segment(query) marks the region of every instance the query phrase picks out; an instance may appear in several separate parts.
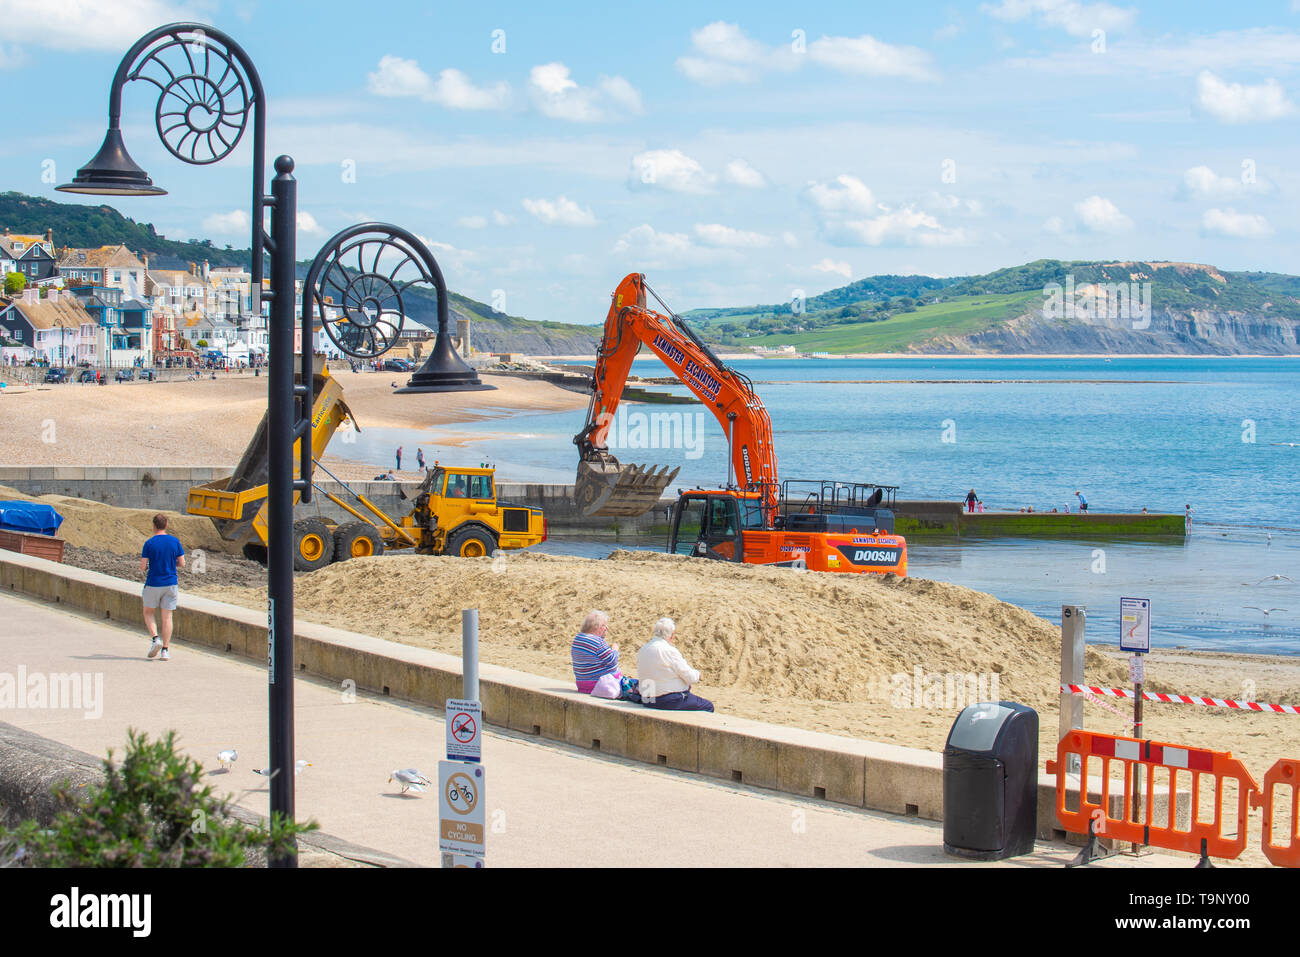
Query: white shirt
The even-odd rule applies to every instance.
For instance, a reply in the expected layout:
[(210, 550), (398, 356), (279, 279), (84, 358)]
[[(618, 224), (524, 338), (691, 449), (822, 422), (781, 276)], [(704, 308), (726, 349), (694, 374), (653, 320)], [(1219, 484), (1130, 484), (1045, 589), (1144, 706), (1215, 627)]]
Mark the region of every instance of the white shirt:
[(637, 658), (639, 693), (644, 697), (648, 695), (655, 697), (677, 692), (684, 692), (700, 679), (700, 673), (689, 666), (680, 652), (665, 638), (654, 638), (640, 649)]

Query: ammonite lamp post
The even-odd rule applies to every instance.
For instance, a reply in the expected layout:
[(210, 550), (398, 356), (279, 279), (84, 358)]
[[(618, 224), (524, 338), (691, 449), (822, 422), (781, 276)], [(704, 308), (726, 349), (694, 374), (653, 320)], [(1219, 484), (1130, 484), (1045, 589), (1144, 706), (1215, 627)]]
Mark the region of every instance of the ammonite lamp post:
[[(264, 193), (266, 100), (261, 80), (246, 52), (224, 32), (198, 23), (175, 23), (152, 30), (133, 45), (119, 65), (110, 90), (108, 131), (100, 151), (60, 191), (103, 195), (152, 196), (165, 194), (129, 156), (120, 131), (122, 90), (129, 81), (144, 80), (160, 89), (154, 118), (158, 134), (168, 151), (187, 164), (208, 165), (226, 158), (239, 143), (251, 117), (253, 126), (251, 248), (252, 310), (260, 315), (262, 298), (269, 298), (268, 465), (269, 496), (268, 621), (270, 811), (273, 819), (294, 820), (293, 659), (293, 510), (295, 490), (311, 501), (311, 469), (294, 478), (292, 444), (308, 433), (312, 396), (310, 327), (303, 330), (302, 381), (294, 385), (296, 184), (291, 157), (277, 157), (270, 195)], [(271, 866), (296, 867), (296, 851), (271, 859)], [(262, 291), (264, 256), (269, 256), (269, 292)], [(265, 230), (264, 210), (271, 209), (270, 231)]]

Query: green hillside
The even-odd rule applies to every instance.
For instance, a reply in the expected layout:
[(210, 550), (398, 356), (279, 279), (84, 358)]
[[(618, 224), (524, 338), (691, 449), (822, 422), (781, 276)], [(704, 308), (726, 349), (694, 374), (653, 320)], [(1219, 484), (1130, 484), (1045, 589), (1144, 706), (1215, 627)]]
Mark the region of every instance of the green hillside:
[(878, 321), (838, 323), (818, 330), (789, 334), (773, 334), (747, 337), (742, 340), (745, 345), (775, 346), (789, 344), (805, 352), (820, 351), (836, 353), (883, 352), (902, 351), (910, 345), (946, 335), (961, 336), (983, 331), (1011, 318), (1021, 315), (1034, 303), (1041, 301), (1040, 294), (1024, 292), (1004, 295), (961, 296), (941, 303), (921, 306)]

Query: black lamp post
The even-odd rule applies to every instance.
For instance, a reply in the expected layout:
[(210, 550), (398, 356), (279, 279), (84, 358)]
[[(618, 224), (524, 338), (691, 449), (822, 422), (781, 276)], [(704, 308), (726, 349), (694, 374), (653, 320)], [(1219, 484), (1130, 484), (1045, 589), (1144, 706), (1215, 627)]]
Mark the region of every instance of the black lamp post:
[[(263, 256), (270, 256), (270, 348), (268, 430), (269, 491), (268, 620), (270, 807), (273, 819), (294, 820), (293, 652), (293, 507), (295, 491), (310, 502), (310, 440), (304, 441), (306, 468), (294, 479), (292, 444), (306, 433), (312, 401), (311, 351), (304, 347), (301, 384), (294, 385), (293, 355), (296, 188), (291, 157), (277, 157), (270, 195), (264, 194), (266, 101), (261, 79), (245, 51), (224, 32), (198, 23), (175, 23), (155, 29), (137, 40), (121, 61), (110, 88), (108, 132), (99, 151), (77, 174), (72, 183), (57, 187), (60, 191), (121, 196), (166, 195), (129, 156), (120, 131), (122, 89), (130, 81), (143, 80), (159, 87), (154, 123), (161, 141), (172, 155), (191, 165), (208, 165), (226, 158), (240, 141), (251, 115), (253, 126), (251, 269), (253, 311), (261, 313)], [(296, 851), (270, 861), (271, 866), (295, 867)], [(264, 227), (264, 211), (271, 208), (270, 233)]]

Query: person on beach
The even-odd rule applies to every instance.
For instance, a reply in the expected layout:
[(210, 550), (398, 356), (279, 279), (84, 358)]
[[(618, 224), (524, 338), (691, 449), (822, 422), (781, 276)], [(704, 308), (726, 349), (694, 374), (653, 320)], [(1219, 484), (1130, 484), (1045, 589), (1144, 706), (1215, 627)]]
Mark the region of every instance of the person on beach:
[(1192, 523), (1192, 514), (1193, 510), (1190, 504), (1185, 504), (1185, 524), (1188, 528)]
[[(167, 533), (167, 517), (160, 513), (152, 518), (154, 533), (144, 544), (140, 561), (140, 571), (148, 572), (142, 593), (144, 622), (152, 641), (147, 656), (153, 658), (161, 653), (161, 661), (169, 660), (169, 644), (172, 631), (173, 613), (177, 606), (178, 596), (177, 566), (184, 568), (185, 563), (183, 547), (177, 538)], [(154, 608), (160, 608), (160, 629), (155, 626)]]
[(608, 616), (604, 611), (594, 610), (587, 614), (578, 633), (571, 644), (571, 660), (576, 686), (579, 692), (590, 694), (602, 676), (609, 674), (619, 679), (623, 678), (619, 669), (619, 651), (607, 644)]
[(421, 448), (417, 448), (417, 463), (418, 467), (422, 472), (425, 468), (425, 458)]
[(672, 619), (665, 617), (655, 623), (651, 640), (639, 650), (637, 661), (639, 692), (646, 706), (663, 710), (715, 711), (713, 703), (690, 692), (690, 687), (700, 679), (700, 673), (690, 667), (678, 649), (674, 647), (676, 639), (676, 626)]
[(975, 490), (971, 489), (965, 499), (968, 513), (974, 513), (976, 509), (976, 504), (978, 500)]
[(1088, 504), (1086, 499), (1079, 490), (1076, 490), (1075, 494), (1078, 500), (1080, 513), (1088, 513)]
[(396, 470), (399, 471), (401, 470), (402, 447), (399, 445), (396, 450)]

